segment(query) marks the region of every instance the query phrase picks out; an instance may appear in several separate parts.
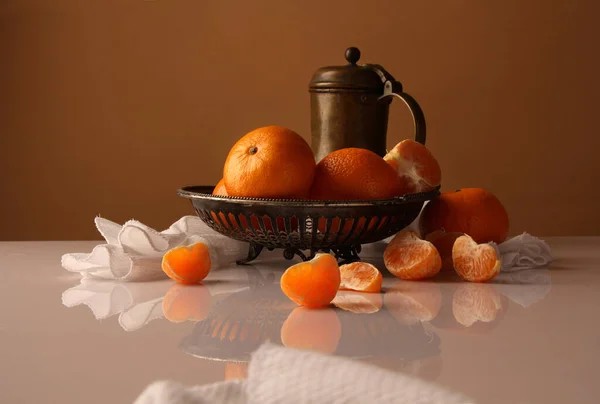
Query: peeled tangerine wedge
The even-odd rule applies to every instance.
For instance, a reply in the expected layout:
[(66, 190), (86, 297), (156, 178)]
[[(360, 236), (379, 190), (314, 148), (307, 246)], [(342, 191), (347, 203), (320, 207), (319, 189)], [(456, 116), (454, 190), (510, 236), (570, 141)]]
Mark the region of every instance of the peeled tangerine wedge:
[(401, 279), (410, 280), (416, 280), (430, 278), (436, 275), (440, 270), (442, 266), (442, 261), (440, 255), (431, 242), (419, 238), (416, 232), (409, 230), (404, 230), (396, 234), (384, 251), (384, 263), (386, 267), (392, 274)]
[(438, 162), (430, 151), (423, 145), (412, 140), (407, 139), (399, 143), (390, 151), (384, 156), (384, 160), (396, 170), (401, 180), (403, 187), (403, 193), (412, 193), (425, 192), (433, 189), (440, 185), (441, 181), (441, 169)]
[(211, 266), (211, 261), (209, 253), (209, 249), (207, 245), (201, 242), (198, 242), (192, 245), (177, 247), (170, 250), (163, 256), (162, 263), (162, 270), (172, 279), (183, 284), (196, 284), (202, 281), (209, 273)]
[(336, 258), (330, 254), (323, 253), (316, 255), (311, 261), (299, 263), (288, 268), (283, 275), (280, 282), (282, 290), (286, 296), (299, 305), (311, 308), (315, 308), (328, 306), (335, 297), (340, 285), (341, 280), (339, 267)]
[(382, 284), (382, 275), (378, 269), (374, 265), (364, 262), (360, 261), (342, 265), (339, 267), (341, 278), (340, 289), (364, 292), (380, 292)]
[(485, 282), (490, 280), (497, 276), (500, 271), (501, 265), (501, 261), (496, 250), (492, 244), (477, 244), (469, 235), (464, 235), (457, 238), (453, 246), (452, 253), (453, 267), (462, 279), (472, 282)]

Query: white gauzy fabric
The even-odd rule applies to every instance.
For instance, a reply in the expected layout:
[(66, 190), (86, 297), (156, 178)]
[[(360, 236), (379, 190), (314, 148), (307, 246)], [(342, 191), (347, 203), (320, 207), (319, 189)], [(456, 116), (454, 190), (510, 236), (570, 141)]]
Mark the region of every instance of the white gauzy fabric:
[(474, 403), (474, 401), (460, 394), (449, 391), (436, 385), (401, 373), (397, 373), (353, 360), (313, 352), (282, 347), (271, 343), (264, 343), (252, 356), (249, 367), (247, 380), (226, 381), (204, 386), (185, 387), (178, 383), (167, 381), (158, 381), (148, 386), (135, 401), (134, 404), (152, 404), (255, 403), (265, 404), (276, 403), (298, 404), (303, 403), (352, 403), (441, 404)]
[(506, 272), (511, 272), (547, 266), (554, 259), (549, 246), (546, 242), (525, 232), (522, 234), (509, 239), (498, 245), (499, 250), (502, 258), (502, 266), (501, 271)]
[(62, 266), (66, 269), (73, 272), (79, 272), (82, 276), (127, 281), (145, 281), (158, 279), (166, 277), (161, 268), (162, 257), (168, 250), (179, 246), (190, 245), (196, 242), (205, 242), (209, 247), (212, 265), (212, 270), (247, 256), (247, 244), (226, 237), (210, 229), (200, 218), (193, 216), (184, 216), (164, 231), (159, 232), (135, 220), (131, 220), (122, 225), (100, 217), (95, 218), (96, 227), (107, 243), (95, 247), (90, 254), (80, 253), (73, 253), (62, 255)]

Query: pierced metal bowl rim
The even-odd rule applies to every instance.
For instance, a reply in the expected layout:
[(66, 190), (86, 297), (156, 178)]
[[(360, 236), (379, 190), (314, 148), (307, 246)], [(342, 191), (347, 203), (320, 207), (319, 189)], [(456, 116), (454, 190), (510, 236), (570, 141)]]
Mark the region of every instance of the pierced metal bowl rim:
[(225, 202), (241, 205), (283, 206), (296, 207), (359, 207), (397, 205), (429, 201), (440, 194), (441, 185), (432, 190), (419, 193), (408, 194), (401, 196), (388, 199), (374, 200), (326, 200), (292, 199), (261, 198), (243, 197), (238, 197), (215, 195), (211, 193), (199, 192), (198, 189), (214, 189), (214, 186), (186, 186), (177, 190), (177, 195), (189, 199), (199, 199)]

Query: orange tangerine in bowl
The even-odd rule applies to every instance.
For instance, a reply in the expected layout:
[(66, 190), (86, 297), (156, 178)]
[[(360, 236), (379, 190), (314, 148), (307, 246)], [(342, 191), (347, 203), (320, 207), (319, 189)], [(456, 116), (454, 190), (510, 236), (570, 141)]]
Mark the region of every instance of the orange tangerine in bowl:
[(248, 133), (236, 142), (229, 153), (224, 166), (223, 177), (228, 195), (232, 196), (266, 198), (306, 198), (314, 179), (316, 164), (312, 151), (308, 143), (297, 133), (287, 128), (279, 126), (265, 126), (254, 130)]

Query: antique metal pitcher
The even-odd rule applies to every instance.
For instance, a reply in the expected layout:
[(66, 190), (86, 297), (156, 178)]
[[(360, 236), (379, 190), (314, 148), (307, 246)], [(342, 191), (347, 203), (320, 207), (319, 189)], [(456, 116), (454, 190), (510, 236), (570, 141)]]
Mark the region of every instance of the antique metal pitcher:
[(361, 53), (356, 47), (349, 47), (344, 54), (348, 64), (343, 66), (329, 66), (318, 69), (314, 74), (310, 83), (312, 148), (317, 162), (330, 152), (343, 148), (355, 147), (368, 149), (383, 157), (386, 152), (386, 141), (389, 107), (393, 97), (398, 97), (410, 108), (415, 128), (415, 140), (424, 144), (426, 139), (426, 126), (423, 112), (414, 98), (403, 91), (401, 83), (393, 78), (382, 66), (374, 64), (357, 65)]

